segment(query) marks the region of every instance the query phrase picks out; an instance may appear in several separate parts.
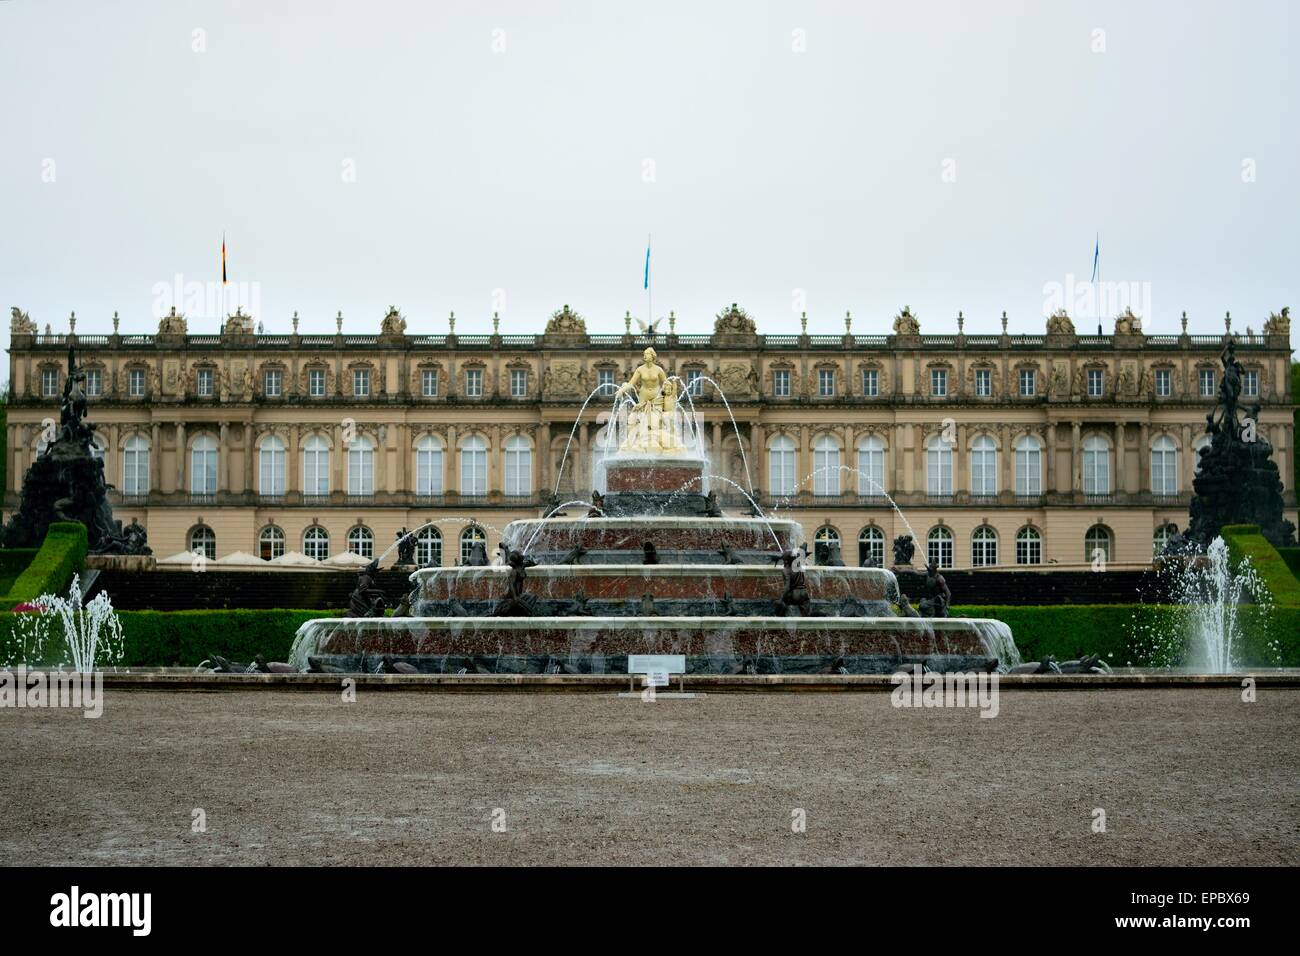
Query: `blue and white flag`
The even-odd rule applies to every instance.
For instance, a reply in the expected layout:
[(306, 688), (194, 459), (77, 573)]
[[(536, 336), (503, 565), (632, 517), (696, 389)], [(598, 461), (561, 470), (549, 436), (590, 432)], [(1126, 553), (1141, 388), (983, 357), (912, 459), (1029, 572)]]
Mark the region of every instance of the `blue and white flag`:
[(1096, 282), (1098, 278), (1099, 256), (1099, 234), (1098, 232), (1094, 252), (1094, 261), (1091, 282)]
[(648, 290), (648, 286), (650, 266), (650, 242), (648, 237), (645, 261), (644, 274), (643, 288)]

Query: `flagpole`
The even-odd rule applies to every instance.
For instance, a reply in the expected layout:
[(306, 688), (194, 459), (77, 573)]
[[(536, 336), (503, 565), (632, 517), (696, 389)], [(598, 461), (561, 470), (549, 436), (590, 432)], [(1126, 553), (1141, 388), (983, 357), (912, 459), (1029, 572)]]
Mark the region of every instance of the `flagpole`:
[[(650, 273), (650, 266), (651, 234), (648, 233), (647, 238), (646, 282), (647, 300), (647, 316), (646, 320), (647, 326), (652, 326), (654, 322), (652, 304), (652, 287)], [(650, 335), (654, 334), (653, 328)]]

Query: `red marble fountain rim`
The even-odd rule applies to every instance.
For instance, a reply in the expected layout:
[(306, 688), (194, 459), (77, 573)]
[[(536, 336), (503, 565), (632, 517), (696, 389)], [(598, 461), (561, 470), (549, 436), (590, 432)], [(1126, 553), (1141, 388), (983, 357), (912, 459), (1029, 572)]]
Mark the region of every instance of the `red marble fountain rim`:
[(781, 631), (843, 631), (886, 630), (912, 633), (920, 631), (974, 633), (981, 629), (975, 625), (1005, 626), (1004, 622), (993, 619), (957, 618), (861, 617), (689, 616), (553, 617), (484, 617), (447, 618), (352, 618), (334, 617), (307, 620), (297, 631), (346, 629), (376, 632), (388, 630), (401, 631), (416, 627), (428, 630), (460, 631), (465, 630), (599, 631), (648, 629), (693, 631), (703, 629), (732, 631), (758, 627)]
[[(528, 579), (592, 577), (602, 576), (648, 578), (697, 578), (707, 576), (773, 578), (780, 578), (784, 569), (776, 565), (740, 564), (665, 564), (653, 565), (612, 563), (608, 564), (540, 565), (526, 569)], [(410, 574), (408, 580), (415, 585), (427, 578), (507, 576), (511, 569), (502, 565), (435, 567), (418, 569)], [(880, 579), (885, 582), (895, 580), (892, 570), (882, 568), (811, 566), (804, 569), (806, 574), (812, 582), (825, 577)]]

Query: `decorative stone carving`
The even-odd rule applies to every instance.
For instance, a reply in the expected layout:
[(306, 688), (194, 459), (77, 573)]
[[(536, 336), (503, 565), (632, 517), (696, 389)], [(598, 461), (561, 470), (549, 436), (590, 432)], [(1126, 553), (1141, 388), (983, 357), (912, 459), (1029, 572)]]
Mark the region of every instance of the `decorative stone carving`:
[(1279, 313), (1270, 313), (1269, 318), (1264, 322), (1263, 333), (1270, 336), (1289, 336), (1290, 330), (1289, 307), (1283, 307)]
[(1049, 389), (1050, 397), (1054, 399), (1063, 399), (1068, 398), (1070, 391), (1070, 379), (1067, 361), (1055, 361), (1053, 367)]
[(549, 335), (570, 336), (586, 336), (585, 320), (578, 314), (570, 309), (570, 305), (566, 304), (561, 309), (552, 314), (546, 325), (545, 334)]
[(1125, 312), (1115, 318), (1114, 334), (1118, 336), (1123, 335), (1142, 335), (1142, 329), (1141, 318), (1133, 313), (1130, 307), (1126, 307)]
[(917, 336), (921, 333), (919, 320), (910, 310), (910, 306), (905, 305), (893, 321), (893, 330), (895, 335), (904, 336)]
[(758, 377), (751, 363), (739, 361), (723, 361), (718, 372), (718, 381), (729, 399), (757, 397), (759, 385)]
[(238, 306), (235, 313), (228, 317), (223, 327), (223, 336), (251, 336), (253, 332), (253, 318), (242, 313), (242, 306)]
[(1076, 332), (1075, 327), (1066, 310), (1060, 309), (1047, 318), (1046, 331), (1049, 336), (1074, 336)]
[(405, 334), (406, 326), (406, 321), (395, 306), (391, 306), (381, 322), (381, 337), (388, 339), (400, 338)]
[(717, 314), (714, 329), (715, 334), (730, 336), (751, 336), (756, 335), (756, 322), (736, 303), (732, 303), (730, 307)]
[(162, 317), (159, 322), (158, 331), (158, 336), (185, 336), (188, 331), (186, 315), (177, 313), (173, 305), (168, 314)]
[(546, 370), (543, 380), (543, 391), (546, 398), (560, 397), (585, 396), (582, 368), (578, 361), (553, 361)]
[(11, 335), (36, 335), (38, 330), (37, 324), (31, 319), (28, 313), (23, 312), (16, 306), (11, 308)]

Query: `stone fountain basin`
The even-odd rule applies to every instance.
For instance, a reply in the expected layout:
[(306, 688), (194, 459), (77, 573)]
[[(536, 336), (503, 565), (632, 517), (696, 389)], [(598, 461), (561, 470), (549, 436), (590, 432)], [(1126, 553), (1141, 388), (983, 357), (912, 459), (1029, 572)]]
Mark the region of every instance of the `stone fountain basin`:
[(798, 547), (805, 535), (799, 522), (786, 519), (765, 520), (757, 517), (679, 517), (652, 515), (604, 518), (566, 516), (541, 519), (526, 519), (510, 522), (502, 538), (511, 549), (526, 549), (526, 554), (543, 564), (555, 563), (578, 544), (592, 553), (584, 557), (584, 561), (608, 563), (639, 563), (645, 542), (653, 542), (662, 561), (713, 563), (718, 561), (718, 552), (725, 546), (737, 551), (746, 561), (766, 561), (768, 555)]
[(804, 673), (813, 672), (888, 673), (916, 662), (944, 671), (987, 669), (995, 659), (1004, 667), (1019, 661), (1009, 630), (1003, 622), (977, 619), (712, 617), (551, 618), (331, 618), (306, 621), (297, 632), (290, 661), (305, 671), (309, 657), (352, 671), (371, 671), (385, 655), (412, 663), (424, 673), (540, 673), (557, 666), (568, 673), (626, 673), (628, 654), (685, 654), (689, 673)]
[[(785, 592), (785, 579), (779, 565), (735, 565), (627, 564), (543, 565), (528, 569), (524, 591), (545, 604), (546, 613), (563, 613), (568, 608), (555, 608), (551, 602), (569, 602), (584, 593), (596, 614), (627, 614), (624, 606), (650, 593), (656, 601), (658, 614), (707, 615), (721, 613), (719, 605), (728, 593), (739, 607), (750, 613), (769, 614)], [(446, 614), (452, 598), (468, 608), (496, 601), (505, 594), (510, 569), (504, 566), (420, 569), (409, 577), (420, 589), (419, 599), (427, 605), (419, 609), (420, 614)], [(898, 601), (898, 587), (893, 573), (883, 568), (811, 567), (804, 572), (816, 607), (833, 615), (846, 600), (864, 602), (874, 614), (889, 614), (888, 605)]]

